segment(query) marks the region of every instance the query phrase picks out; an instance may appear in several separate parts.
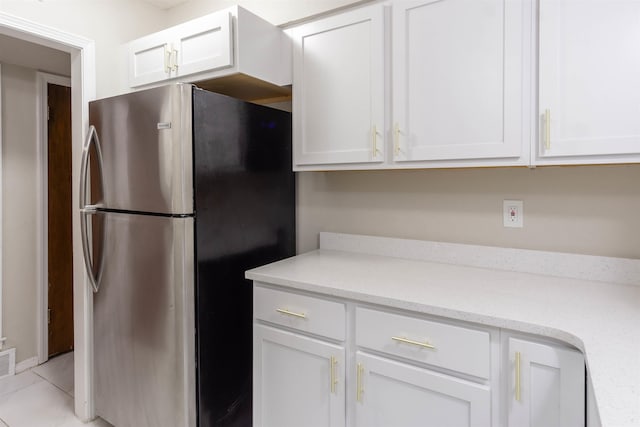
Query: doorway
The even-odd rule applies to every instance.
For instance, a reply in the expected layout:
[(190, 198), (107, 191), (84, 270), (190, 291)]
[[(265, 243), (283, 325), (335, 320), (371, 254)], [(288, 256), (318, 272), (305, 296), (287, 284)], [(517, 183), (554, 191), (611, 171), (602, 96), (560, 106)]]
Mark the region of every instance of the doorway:
[[(0, 34), (31, 42), (65, 52), (70, 54), (72, 90), (72, 188), (79, 188), (80, 177), (79, 173), (80, 169), (79, 160), (81, 155), (83, 138), (88, 129), (88, 102), (95, 98), (95, 44), (92, 40), (77, 36), (37, 23), (4, 13), (0, 11)], [(92, 387), (92, 310), (93, 296), (87, 282), (83, 264), (80, 238), (77, 232), (73, 234), (74, 300), (74, 406), (76, 415), (84, 422), (94, 418)], [(80, 217), (78, 208), (72, 211), (73, 230), (77, 231), (80, 227)], [(78, 202), (77, 194), (73, 194), (73, 204), (77, 206)], [(47, 261), (42, 259), (39, 264)], [(45, 303), (39, 298), (40, 304)], [(44, 309), (37, 312), (43, 313)], [(39, 350), (42, 344), (38, 344)]]
[(73, 252), (72, 229), (72, 204), (71, 103), (71, 87), (48, 82), (46, 86), (47, 122), (47, 235), (47, 358), (73, 350)]

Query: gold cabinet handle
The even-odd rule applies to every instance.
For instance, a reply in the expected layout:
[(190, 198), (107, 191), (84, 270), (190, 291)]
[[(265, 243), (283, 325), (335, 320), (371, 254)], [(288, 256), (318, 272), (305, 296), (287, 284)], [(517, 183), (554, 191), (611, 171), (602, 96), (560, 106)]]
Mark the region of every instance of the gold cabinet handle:
[(422, 342), (413, 340), (403, 337), (392, 336), (391, 339), (398, 342), (419, 346), (425, 348), (431, 349), (435, 349), (435, 346), (427, 342)]
[(338, 379), (337, 377), (336, 366), (338, 362), (336, 358), (337, 357), (331, 356), (330, 361), (330, 375), (331, 393), (336, 394), (337, 394), (337, 389)]
[(306, 314), (302, 313), (298, 313), (283, 309), (278, 308), (277, 310), (276, 308), (276, 312), (287, 315), (299, 318), (306, 319)]
[(172, 70), (172, 66), (171, 62), (172, 58), (172, 51), (169, 45), (165, 43), (165, 50), (164, 55), (165, 53), (164, 63), (165, 67), (165, 71), (168, 75)]
[(400, 149), (400, 145), (399, 141), (400, 135), (400, 130), (399, 125), (397, 122), (394, 126), (394, 151), (395, 157), (399, 156), (401, 150)]
[(364, 371), (364, 367), (361, 363), (357, 363), (357, 374), (356, 395), (356, 401), (358, 402), (362, 402), (362, 396), (364, 392), (363, 384), (362, 382), (362, 378)]
[(173, 49), (171, 53), (171, 59), (172, 57), (171, 64), (171, 70), (173, 71), (177, 71), (178, 67), (178, 50), (174, 49)]
[(546, 150), (550, 150), (551, 141), (550, 138), (551, 134), (551, 130), (550, 128), (551, 122), (550, 109), (546, 109), (545, 112), (545, 120), (544, 118), (545, 124), (545, 146)]
[(521, 401), (521, 353), (516, 351), (515, 356), (515, 397), (516, 401)]
[(378, 132), (377, 131), (377, 127), (374, 125), (372, 129), (372, 140), (373, 152), (373, 156), (374, 158), (378, 156), (378, 153), (381, 153), (377, 146), (377, 136)]

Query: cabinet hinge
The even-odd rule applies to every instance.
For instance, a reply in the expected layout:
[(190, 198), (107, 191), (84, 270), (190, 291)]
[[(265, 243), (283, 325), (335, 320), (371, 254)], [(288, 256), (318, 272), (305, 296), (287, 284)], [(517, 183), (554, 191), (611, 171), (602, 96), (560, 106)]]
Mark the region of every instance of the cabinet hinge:
[(47, 312), (48, 320), (47, 318), (48, 324), (51, 324), (51, 315), (52, 309), (48, 309), (48, 314)]

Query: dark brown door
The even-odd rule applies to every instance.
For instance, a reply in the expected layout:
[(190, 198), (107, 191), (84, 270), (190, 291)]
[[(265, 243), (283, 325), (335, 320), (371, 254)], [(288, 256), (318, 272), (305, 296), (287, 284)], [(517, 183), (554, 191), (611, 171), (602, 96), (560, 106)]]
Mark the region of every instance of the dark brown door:
[(48, 83), (48, 106), (49, 110), (48, 129), (48, 292), (49, 323), (48, 334), (48, 355), (51, 356), (73, 350), (73, 284), (72, 261), (72, 224), (71, 213), (72, 203), (71, 170), (71, 88)]

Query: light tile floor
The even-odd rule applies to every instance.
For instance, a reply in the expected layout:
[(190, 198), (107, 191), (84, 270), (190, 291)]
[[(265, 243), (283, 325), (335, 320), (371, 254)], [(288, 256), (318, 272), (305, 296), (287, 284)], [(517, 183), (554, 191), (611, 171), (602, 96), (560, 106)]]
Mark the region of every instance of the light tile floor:
[(52, 359), (44, 364), (16, 375), (0, 380), (0, 427), (111, 427), (104, 420), (97, 419), (85, 425), (73, 415), (73, 352)]

